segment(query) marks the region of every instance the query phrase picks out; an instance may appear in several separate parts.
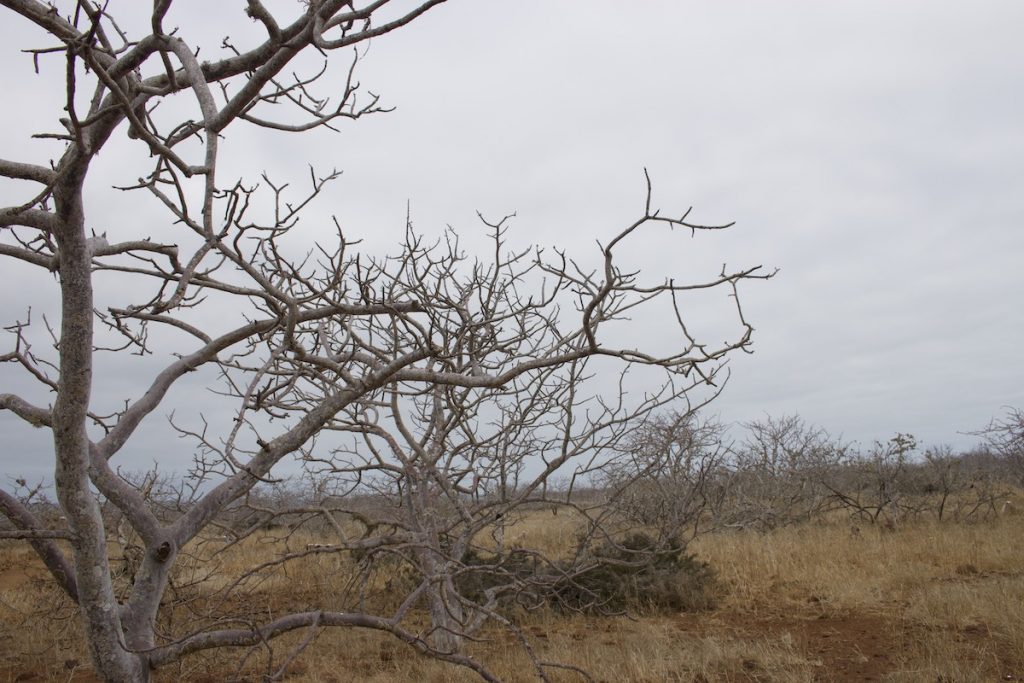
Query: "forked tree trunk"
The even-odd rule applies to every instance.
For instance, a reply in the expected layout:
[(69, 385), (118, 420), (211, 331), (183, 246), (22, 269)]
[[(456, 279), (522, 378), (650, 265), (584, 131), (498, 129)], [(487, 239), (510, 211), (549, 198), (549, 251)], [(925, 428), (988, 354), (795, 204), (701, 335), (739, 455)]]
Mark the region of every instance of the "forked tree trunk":
[(80, 610), (93, 665), (97, 674), (106, 681), (131, 682), (148, 680), (148, 671), (139, 657), (128, 652), (124, 646), (119, 607), (113, 588), (100, 506), (91, 491), (89, 473), (90, 443), (86, 429), (91, 395), (93, 343), (93, 304), (91, 274), (91, 257), (85, 232), (79, 184), (69, 177), (70, 192), (57, 192), (56, 199), (63, 224), (56, 237), (59, 246), (62, 311), (59, 352), (60, 362), (58, 391), (53, 410), (53, 430), (56, 461), (55, 474), (56, 492), (70, 528)]

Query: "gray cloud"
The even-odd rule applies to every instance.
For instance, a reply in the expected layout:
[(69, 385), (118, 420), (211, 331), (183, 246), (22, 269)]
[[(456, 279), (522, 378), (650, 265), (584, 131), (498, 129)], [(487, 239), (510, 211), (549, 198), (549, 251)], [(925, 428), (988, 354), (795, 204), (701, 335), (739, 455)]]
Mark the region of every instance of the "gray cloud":
[[(776, 281), (747, 288), (744, 309), (757, 328), (756, 354), (732, 362), (732, 383), (715, 407), (728, 421), (798, 411), (811, 421), (864, 442), (908, 430), (929, 442), (973, 443), (959, 432), (979, 427), (1005, 404), (1024, 405), (1019, 341), (1024, 335), (1024, 268), (1019, 267), (1024, 248), (1024, 44), (1018, 39), (1024, 4), (986, 0), (968, 6), (954, 2), (766, 3), (460, 2), (453, 0), (409, 27), (372, 45), (359, 71), (364, 90), (378, 91), (397, 112), (343, 126), (341, 133), (275, 137), (249, 129), (230, 130), (225, 144), (235, 171), (255, 180), (264, 168), (282, 179), (304, 179), (308, 163), (346, 173), (306, 226), (311, 239), (328, 237), (330, 212), (372, 251), (398, 243), (408, 199), (418, 228), (436, 234), (448, 223), (465, 234), (471, 247), (479, 233), (475, 210), (494, 216), (517, 211), (513, 240), (586, 250), (633, 219), (643, 207), (643, 167), (651, 169), (658, 204), (673, 213), (693, 204), (699, 221), (740, 223), (731, 233), (699, 237), (659, 234), (634, 246), (627, 256), (650, 276), (707, 277), (722, 267), (761, 263), (783, 269)], [(5, 49), (0, 88), (21, 105), (0, 109), (3, 157), (37, 161), (44, 143), (26, 143), (27, 135), (51, 124), (60, 107), (57, 64), (34, 78), (26, 58), (12, 51), (33, 39), (10, 19), (0, 29)], [(6, 471), (49, 470), (45, 437), (0, 414), (8, 441), (0, 459)], [(125, 231), (166, 230), (166, 220), (138, 197), (92, 206), (98, 224)], [(219, 7), (216, 19), (195, 25), (197, 6), (179, 2), (174, 11), (184, 37), (201, 30), (206, 50), (215, 50), (228, 24), (251, 30), (237, 8)], [(138, 457), (182, 463), (180, 448), (155, 424)], [(2, 312), (6, 322), (23, 311), (25, 290), (5, 263)], [(139, 392), (135, 374), (112, 374), (98, 389), (104, 400)], [(112, 182), (131, 176), (118, 155), (103, 159)], [(652, 338), (666, 328), (655, 319), (646, 322)], [(0, 198), (20, 196), (16, 187), (3, 187)]]

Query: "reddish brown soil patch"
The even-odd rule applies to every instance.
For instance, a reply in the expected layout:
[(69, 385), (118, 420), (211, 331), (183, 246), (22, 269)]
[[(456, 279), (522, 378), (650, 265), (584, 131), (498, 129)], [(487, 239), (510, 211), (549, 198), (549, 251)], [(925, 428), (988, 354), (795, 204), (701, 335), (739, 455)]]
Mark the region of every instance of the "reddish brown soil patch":
[[(821, 663), (816, 680), (839, 683), (879, 681), (897, 668), (897, 659), (903, 651), (909, 635), (902, 626), (880, 616), (864, 614), (791, 616), (727, 614), (719, 613), (720, 623), (709, 628), (698, 616), (681, 615), (679, 626), (680, 630), (709, 636), (724, 631), (740, 638), (766, 638), (774, 640), (790, 637), (796, 650), (802, 653), (808, 661)], [(751, 680), (759, 680), (752, 670)]]
[(821, 681), (879, 681), (886, 674), (894, 670), (896, 657), (903, 649), (900, 643), (905, 640), (892, 624), (879, 617), (858, 615), (859, 616), (823, 617), (811, 620), (785, 620), (769, 626), (777, 633), (789, 632), (800, 648), (807, 653), (809, 659), (817, 659), (822, 662)]

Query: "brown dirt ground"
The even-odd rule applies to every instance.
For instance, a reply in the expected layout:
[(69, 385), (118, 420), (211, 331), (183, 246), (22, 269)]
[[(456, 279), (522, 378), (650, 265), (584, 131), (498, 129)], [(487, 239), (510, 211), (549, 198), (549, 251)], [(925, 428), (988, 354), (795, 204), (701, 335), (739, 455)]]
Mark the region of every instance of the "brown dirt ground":
[[(898, 620), (899, 607), (887, 615), (858, 613), (838, 614), (817, 610), (813, 598), (806, 609), (797, 614), (731, 613), (722, 611), (700, 614), (681, 614), (673, 618), (674, 628), (689, 635), (704, 636), (727, 635), (736, 637), (773, 640), (788, 638), (803, 655), (820, 666), (816, 680), (838, 683), (882, 681), (899, 668), (899, 661), (921, 633), (922, 626)], [(9, 565), (0, 569), (0, 591), (21, 588), (46, 575), (42, 568)], [(9, 661), (5, 666), (0, 656), (0, 681), (41, 681), (47, 678), (38, 672), (20, 670)], [(952, 637), (958, 642), (977, 643), (991, 640), (987, 628), (980, 624), (966, 627)], [(62, 680), (82, 682), (97, 680), (86, 667), (76, 661), (67, 661)], [(743, 663), (744, 671), (738, 680), (765, 681), (770, 679), (753, 660)], [(1007, 673), (1003, 680), (1024, 680), (1024, 672), (1012, 672), (1012, 653), (1000, 653)], [(528, 630), (533, 637), (546, 638), (544, 631), (535, 627)]]
[[(755, 637), (773, 640), (787, 637), (792, 639), (796, 650), (803, 652), (808, 659), (820, 662), (820, 675), (815, 678), (821, 681), (845, 682), (850, 681), (882, 681), (885, 675), (892, 672), (902, 649), (901, 642), (905, 642), (897, 626), (880, 615), (856, 614), (831, 615), (823, 614), (801, 616), (724, 615), (725, 630), (747, 638)], [(683, 616), (678, 627), (681, 631), (690, 631), (690, 621), (699, 622), (699, 617)], [(743, 664), (750, 674), (750, 680), (760, 680), (754, 660)]]
[[(851, 614), (847, 615), (768, 616), (719, 613), (710, 619), (705, 615), (682, 614), (674, 619), (676, 628), (682, 633), (703, 636), (725, 633), (745, 638), (791, 638), (796, 648), (810, 660), (821, 662), (816, 680), (826, 683), (842, 683), (882, 681), (895, 670), (903, 652), (913, 640), (915, 627), (896, 623), (880, 615)], [(0, 680), (15, 681), (42, 681), (46, 678), (35, 671), (0, 670)], [(75, 671), (77, 662), (67, 662), (68, 676), (62, 680), (84, 683), (98, 680), (88, 671)], [(957, 640), (978, 641), (987, 639), (988, 635), (983, 627), (967, 627), (957, 636)], [(746, 676), (738, 680), (765, 681), (772, 679), (759, 672), (756, 661), (743, 662)], [(1011, 674), (1007, 674), (1006, 681), (1023, 680)], [(533, 632), (532, 636), (544, 638), (544, 634)]]
[[(898, 670), (900, 661), (921, 635), (923, 626), (894, 620), (892, 615), (862, 614), (857, 613), (834, 615), (825, 613), (783, 616), (779, 615), (750, 615), (717, 613), (711, 620), (701, 615), (681, 615), (676, 618), (676, 626), (681, 632), (705, 636), (724, 633), (747, 638), (791, 638), (797, 650), (810, 660), (821, 664), (815, 679), (824, 683), (844, 683), (882, 681)], [(966, 626), (952, 638), (958, 642), (977, 642), (990, 641), (990, 635), (983, 625)], [(1001, 680), (1024, 681), (1024, 672), (1013, 672), (1013, 653), (1004, 652), (999, 654), (1006, 674)], [(750, 681), (770, 680), (758, 674), (756, 662), (744, 663)]]

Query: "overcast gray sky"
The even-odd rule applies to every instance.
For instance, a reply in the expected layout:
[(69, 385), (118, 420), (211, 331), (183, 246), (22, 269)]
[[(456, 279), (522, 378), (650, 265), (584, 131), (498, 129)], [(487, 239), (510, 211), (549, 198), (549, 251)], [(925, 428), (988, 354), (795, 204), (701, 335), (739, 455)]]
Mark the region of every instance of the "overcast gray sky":
[[(348, 231), (374, 249), (399, 241), (408, 200), (417, 228), (435, 234), (448, 225), (472, 236), (479, 233), (476, 210), (495, 217), (515, 211), (514, 240), (586, 251), (636, 218), (643, 208), (645, 166), (654, 182), (656, 204), (674, 214), (691, 205), (698, 222), (738, 222), (733, 231), (702, 237), (653, 238), (629, 252), (629, 260), (650, 275), (700, 278), (717, 272), (723, 264), (780, 267), (777, 279), (745, 288), (744, 311), (756, 328), (754, 354), (733, 360), (730, 386), (712, 410), (731, 422), (796, 412), (810, 422), (864, 443), (909, 431), (926, 443), (968, 446), (976, 440), (961, 432), (979, 428), (1008, 405), (1024, 406), (1020, 345), (1024, 332), (1024, 70), (1024, 4), (1016, 1), (664, 2), (450, 0), (405, 29), (372, 43), (358, 78), (396, 112), (343, 126), (341, 134), (292, 136), (230, 130), (226, 144), (236, 169), (266, 169), (281, 179), (302, 179), (307, 164), (344, 169), (344, 177), (317, 210), (337, 214)], [(62, 83), (31, 75), (30, 62), (9, 46), (39, 45), (27, 27), (5, 17), (0, 33), (7, 105), (0, 109), (0, 157), (40, 162), (24, 133), (52, 126)], [(235, 26), (246, 27), (242, 2), (222, 2), (213, 18), (194, 24), (207, 2), (177, 0), (174, 17), (184, 38), (217, 42)], [(51, 468), (40, 435), (0, 413), (9, 448), (0, 449), (0, 464), (8, 473), (44, 473)], [(5, 263), (2, 308), (5, 325), (24, 308), (24, 294)], [(131, 394), (134, 378), (122, 377), (118, 386)], [(125, 218), (104, 206), (107, 222)], [(154, 455), (170, 446), (153, 442)], [(19, 196), (4, 188), (0, 200)]]

